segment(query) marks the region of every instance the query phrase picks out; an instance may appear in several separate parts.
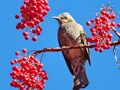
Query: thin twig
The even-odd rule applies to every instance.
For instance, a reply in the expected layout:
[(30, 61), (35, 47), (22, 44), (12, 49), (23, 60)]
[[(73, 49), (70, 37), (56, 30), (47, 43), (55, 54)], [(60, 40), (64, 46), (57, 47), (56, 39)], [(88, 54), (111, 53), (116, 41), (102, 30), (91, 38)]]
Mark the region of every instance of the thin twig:
[(112, 30), (119, 38), (120, 40), (120, 33), (113, 27), (112, 26)]
[(117, 58), (116, 51), (116, 44), (113, 49), (114, 57), (117, 64), (119, 63)]
[(40, 59), (40, 62), (42, 62), (42, 59), (45, 52), (43, 52)]
[(113, 49), (114, 57), (117, 65), (117, 69), (118, 67), (120, 70), (120, 65), (118, 64), (120, 64), (117, 57), (116, 52), (117, 45), (115, 45)]

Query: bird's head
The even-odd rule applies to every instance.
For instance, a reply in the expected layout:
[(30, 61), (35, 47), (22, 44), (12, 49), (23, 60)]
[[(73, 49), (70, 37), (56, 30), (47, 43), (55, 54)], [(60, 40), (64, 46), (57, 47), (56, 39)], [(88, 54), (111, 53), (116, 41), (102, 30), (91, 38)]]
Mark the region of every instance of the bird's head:
[(52, 17), (58, 21), (60, 25), (65, 23), (74, 22), (75, 22), (75, 21), (71, 15), (69, 13), (65, 12), (61, 14), (57, 17), (56, 16)]

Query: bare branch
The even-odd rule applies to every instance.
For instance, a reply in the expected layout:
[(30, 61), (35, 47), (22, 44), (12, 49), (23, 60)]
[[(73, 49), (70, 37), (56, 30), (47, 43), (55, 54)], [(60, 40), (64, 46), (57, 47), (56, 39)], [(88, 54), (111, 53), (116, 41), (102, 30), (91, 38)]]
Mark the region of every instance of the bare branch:
[[(94, 48), (96, 46), (94, 45), (87, 45), (79, 44), (81, 45), (71, 46), (66, 46), (53, 48), (45, 48), (41, 50), (36, 50), (35, 53), (34, 51), (32, 55), (36, 55), (35, 56), (43, 52), (58, 52), (70, 49), (74, 49), (85, 48)], [(120, 40), (112, 42), (111, 42), (110, 46), (115, 46), (120, 44)]]
[(120, 40), (120, 33), (113, 27), (112, 26), (112, 30), (119, 38)]
[(117, 57), (116, 52), (117, 45), (115, 45), (113, 49), (114, 57), (117, 65), (117, 69), (118, 67), (120, 70), (120, 63)]

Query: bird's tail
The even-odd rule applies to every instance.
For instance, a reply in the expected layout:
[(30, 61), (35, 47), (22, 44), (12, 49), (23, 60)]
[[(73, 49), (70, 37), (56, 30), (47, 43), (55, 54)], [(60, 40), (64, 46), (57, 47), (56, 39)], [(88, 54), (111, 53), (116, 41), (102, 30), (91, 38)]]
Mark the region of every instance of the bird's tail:
[(84, 88), (88, 86), (89, 82), (86, 74), (85, 69), (83, 71), (79, 72), (78, 76), (75, 76), (74, 81), (74, 83), (73, 90), (80, 90), (80, 88)]

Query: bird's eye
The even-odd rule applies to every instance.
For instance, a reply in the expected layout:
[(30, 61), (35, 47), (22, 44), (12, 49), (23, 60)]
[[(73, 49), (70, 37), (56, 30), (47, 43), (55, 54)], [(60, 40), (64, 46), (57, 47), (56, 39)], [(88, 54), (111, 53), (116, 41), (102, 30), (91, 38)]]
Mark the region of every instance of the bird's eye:
[(67, 17), (64, 17), (64, 19), (67, 19)]
[(65, 17), (60, 18), (62, 19), (67, 19), (66, 15)]

